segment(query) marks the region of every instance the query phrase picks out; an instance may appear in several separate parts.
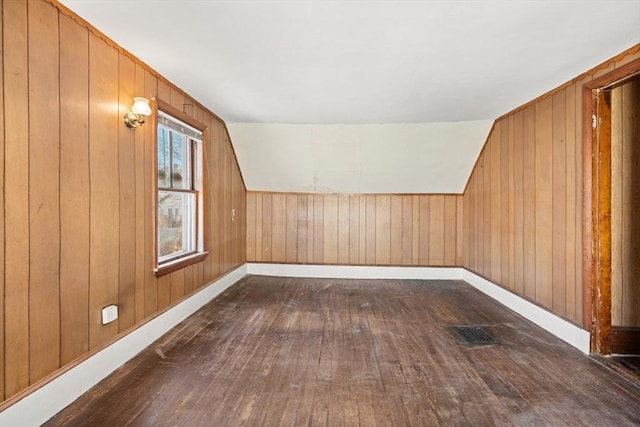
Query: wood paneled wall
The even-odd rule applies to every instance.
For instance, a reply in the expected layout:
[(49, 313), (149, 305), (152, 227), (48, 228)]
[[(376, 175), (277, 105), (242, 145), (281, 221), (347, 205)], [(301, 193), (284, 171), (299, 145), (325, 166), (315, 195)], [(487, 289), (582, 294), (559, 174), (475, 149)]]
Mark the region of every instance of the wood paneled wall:
[(474, 168), (464, 194), (464, 263), (465, 267), (514, 292), (588, 329), (590, 313), (583, 313), (583, 248), (589, 242), (583, 242), (583, 146), (592, 142), (583, 140), (583, 85), (593, 79), (640, 57), (639, 45), (623, 54), (555, 90), (496, 120), (492, 130)]
[(640, 221), (637, 216), (640, 211), (640, 77), (637, 77), (611, 90), (611, 231), (611, 324), (615, 326), (640, 327), (640, 264), (637, 257), (640, 252)]
[[(4, 191), (0, 193), (3, 219), (0, 223), (0, 308), (0, 400), (11, 398), (42, 379), (143, 322), (228, 271), (245, 262), (246, 202), (245, 189), (224, 122), (64, 8), (43, 0), (2, 2), (0, 71), (3, 82), (0, 109), (0, 133), (3, 148), (0, 152), (0, 178)], [(132, 131), (121, 120), (137, 95), (162, 99), (208, 126), (210, 138), (205, 145), (205, 170), (210, 208), (206, 216), (205, 242), (210, 253), (205, 261), (157, 279), (153, 272), (152, 190), (154, 145), (149, 124)], [(109, 304), (119, 305), (119, 320), (108, 325), (101, 325), (101, 308)]]
[(247, 192), (247, 261), (252, 262), (370, 265), (459, 266), (462, 262), (462, 195), (348, 195)]

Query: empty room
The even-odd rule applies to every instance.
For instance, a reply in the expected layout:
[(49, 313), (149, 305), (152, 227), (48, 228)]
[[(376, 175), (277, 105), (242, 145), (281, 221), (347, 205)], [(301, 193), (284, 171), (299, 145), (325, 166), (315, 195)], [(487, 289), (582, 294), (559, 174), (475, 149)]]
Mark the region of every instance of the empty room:
[(51, 426), (640, 426), (640, 187), (640, 0), (530, 1), (482, 0), (272, 0), (0, 0), (0, 184), (0, 427)]

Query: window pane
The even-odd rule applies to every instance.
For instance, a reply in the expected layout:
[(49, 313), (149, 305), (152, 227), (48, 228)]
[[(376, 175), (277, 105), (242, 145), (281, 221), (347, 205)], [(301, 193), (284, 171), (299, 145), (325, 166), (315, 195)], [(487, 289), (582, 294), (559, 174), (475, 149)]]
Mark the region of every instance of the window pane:
[(169, 177), (170, 173), (169, 167), (170, 163), (169, 148), (169, 131), (165, 128), (158, 126), (157, 146), (158, 178), (158, 187), (163, 188), (168, 188), (170, 185)]
[(158, 248), (159, 262), (178, 255), (195, 251), (195, 195), (191, 193), (181, 193), (166, 191), (158, 191)]
[(172, 162), (172, 188), (187, 189), (191, 189), (190, 176), (189, 178), (190, 166), (190, 155), (189, 157), (190, 145), (189, 140), (183, 135), (175, 132), (171, 132)]

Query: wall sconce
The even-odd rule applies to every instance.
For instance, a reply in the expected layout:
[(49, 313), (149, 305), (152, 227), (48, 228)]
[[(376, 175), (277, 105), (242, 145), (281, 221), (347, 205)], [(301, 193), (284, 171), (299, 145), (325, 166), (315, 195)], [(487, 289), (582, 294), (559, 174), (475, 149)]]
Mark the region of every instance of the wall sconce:
[(140, 124), (141, 126), (145, 121), (145, 117), (151, 115), (152, 111), (149, 105), (149, 99), (142, 97), (134, 97), (134, 103), (130, 111), (124, 115), (124, 121), (127, 127), (134, 129)]

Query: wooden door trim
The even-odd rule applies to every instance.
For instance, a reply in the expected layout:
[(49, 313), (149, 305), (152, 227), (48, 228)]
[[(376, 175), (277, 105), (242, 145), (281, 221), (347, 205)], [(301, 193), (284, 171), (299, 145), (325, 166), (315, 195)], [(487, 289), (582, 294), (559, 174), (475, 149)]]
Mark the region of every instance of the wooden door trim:
[(640, 72), (640, 58), (587, 83), (583, 87), (583, 165), (584, 169), (583, 180), (583, 239), (583, 277), (584, 307), (583, 316), (584, 328), (591, 332), (591, 340), (590, 349), (592, 353), (609, 354), (611, 347), (611, 220), (610, 216), (611, 202), (611, 167), (610, 108), (606, 101), (607, 90), (632, 78)]

